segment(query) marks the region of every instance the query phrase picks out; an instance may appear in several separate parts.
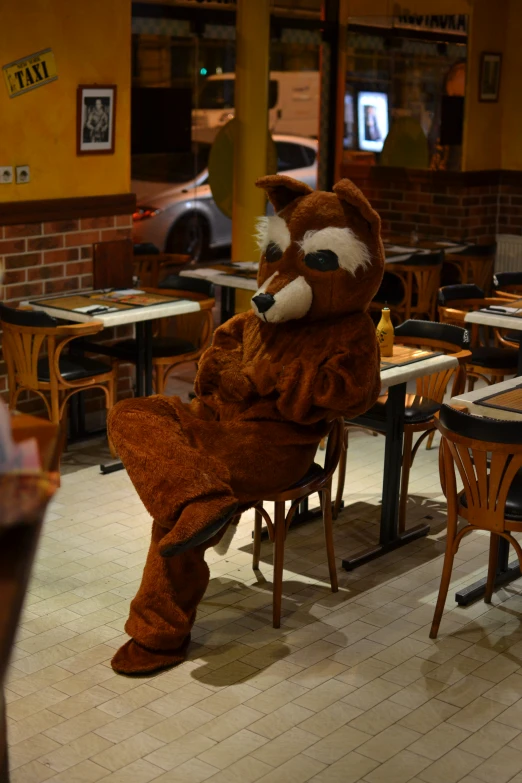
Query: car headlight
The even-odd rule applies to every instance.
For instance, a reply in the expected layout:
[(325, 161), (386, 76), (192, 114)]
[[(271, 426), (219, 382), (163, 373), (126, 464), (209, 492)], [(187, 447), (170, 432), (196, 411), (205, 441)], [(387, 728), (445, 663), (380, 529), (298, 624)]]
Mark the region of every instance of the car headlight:
[(138, 206), (132, 216), (134, 222), (153, 217), (159, 214), (163, 210), (156, 208), (144, 206)]

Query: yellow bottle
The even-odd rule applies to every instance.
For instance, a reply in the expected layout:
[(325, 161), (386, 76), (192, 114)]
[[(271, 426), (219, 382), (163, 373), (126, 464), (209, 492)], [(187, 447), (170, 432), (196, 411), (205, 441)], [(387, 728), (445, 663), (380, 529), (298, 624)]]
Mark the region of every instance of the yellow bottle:
[(377, 337), (380, 347), (380, 353), (382, 357), (389, 357), (393, 356), (394, 332), (394, 328), (391, 319), (390, 309), (386, 306), (382, 310), (382, 314), (381, 319), (376, 329)]

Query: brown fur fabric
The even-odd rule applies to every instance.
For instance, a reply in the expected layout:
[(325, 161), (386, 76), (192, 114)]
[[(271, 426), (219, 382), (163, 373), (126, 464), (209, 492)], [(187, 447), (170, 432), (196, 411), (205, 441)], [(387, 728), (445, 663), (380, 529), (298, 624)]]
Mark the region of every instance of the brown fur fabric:
[(212, 344), (200, 361), (195, 386), (197, 397), (189, 407), (178, 399), (158, 396), (124, 401), (115, 406), (109, 417), (109, 434), (146, 508), (154, 518), (151, 544), (140, 588), (132, 603), (126, 630), (133, 639), (119, 650), (112, 663), (114, 670), (127, 674), (147, 673), (179, 663), (184, 657), (198, 605), (210, 579), (203, 551), (218, 541), (238, 506), (245, 507), (300, 480), (312, 462), (318, 444), (334, 416), (354, 417), (372, 406), (380, 391), (379, 354), (373, 323), (365, 311), (380, 283), (384, 261), (379, 218), (357, 188), (346, 179), (335, 185), (334, 193), (314, 192), (308, 186), (284, 176), (270, 176), (256, 183), (266, 190), (278, 216), (268, 219), (253, 311), (238, 315), (216, 330)]

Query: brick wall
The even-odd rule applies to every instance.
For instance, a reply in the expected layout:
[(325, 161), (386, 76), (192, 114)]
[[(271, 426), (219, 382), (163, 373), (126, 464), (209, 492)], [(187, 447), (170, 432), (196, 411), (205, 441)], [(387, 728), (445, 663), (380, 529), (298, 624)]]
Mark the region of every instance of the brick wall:
[[(24, 300), (67, 291), (84, 291), (92, 288), (92, 245), (96, 242), (131, 237), (132, 215), (115, 215), (33, 223), (26, 223), (0, 226), (0, 261), (5, 269), (2, 299), (7, 305), (15, 307)], [(94, 390), (85, 393), (87, 420), (89, 428), (102, 426), (104, 419), (104, 395)], [(120, 398), (131, 395), (133, 383), (133, 366), (120, 364), (118, 372), (118, 394)], [(20, 409), (37, 414), (44, 413), (43, 402), (37, 397), (24, 392), (20, 399)], [(131, 336), (133, 328), (126, 326), (104, 331), (99, 339), (104, 342)], [(0, 392), (7, 397), (7, 379), (5, 363), (0, 362)]]
[(344, 166), (341, 174), (353, 180), (367, 196), (381, 217), (383, 232), (409, 235), (413, 230), (421, 237), (445, 237), (450, 239), (486, 243), (494, 242), (497, 233), (522, 233), (522, 173), (493, 171), (475, 172), (439, 172), (375, 167)]

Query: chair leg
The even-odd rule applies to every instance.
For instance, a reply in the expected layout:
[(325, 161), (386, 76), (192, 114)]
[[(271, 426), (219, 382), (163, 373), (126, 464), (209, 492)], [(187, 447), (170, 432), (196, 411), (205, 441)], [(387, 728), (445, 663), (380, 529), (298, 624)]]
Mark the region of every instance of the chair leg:
[(474, 390), (475, 381), (476, 379), (472, 376), (468, 376), (468, 391), (470, 392)]
[(496, 533), (491, 533), (490, 538), (489, 560), (487, 580), (484, 598), (485, 603), (490, 603), (495, 585), (495, 580), (497, 568), (498, 554), (498, 549), (500, 537)]
[(324, 530), (331, 589), (334, 593), (338, 591), (338, 584), (335, 559), (335, 554), (333, 538), (332, 512), (331, 493), (330, 488), (325, 488), (322, 492), (322, 506)]
[(437, 636), (446, 600), (450, 582), (455, 554), (453, 550), (457, 529), (457, 517), (455, 513), (452, 519), (448, 515), (448, 522), (446, 548), (441, 579), (437, 601), (429, 637), (435, 639)]
[(338, 480), (335, 500), (333, 508), (333, 520), (337, 519), (341, 505), (345, 482), (346, 469), (347, 465), (348, 433), (348, 428), (345, 426), (340, 457), (338, 467)]
[(163, 395), (165, 387), (165, 374), (164, 369), (162, 365), (156, 364), (155, 367), (155, 393), (159, 395)]
[(284, 559), (284, 550), (286, 534), (286, 528), (285, 505), (284, 501), (279, 501), (274, 504), (274, 558), (273, 581), (273, 628), (279, 628), (280, 626), (282, 595), (282, 586)]
[(405, 529), (406, 510), (408, 498), (408, 491), (410, 471), (412, 462), (412, 448), (413, 432), (411, 428), (406, 425), (404, 428), (404, 437), (403, 452), (401, 482), (399, 512), (399, 532), (402, 533)]
[(427, 438), (426, 449), (429, 450), (432, 448), (433, 441), (435, 436), (435, 430), (433, 430)]
[(261, 543), (262, 521), (262, 516), (257, 507), (255, 510), (254, 532), (253, 549), (253, 569), (258, 571), (259, 567), (260, 555)]

